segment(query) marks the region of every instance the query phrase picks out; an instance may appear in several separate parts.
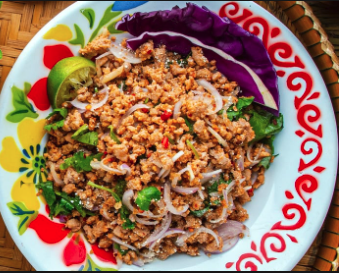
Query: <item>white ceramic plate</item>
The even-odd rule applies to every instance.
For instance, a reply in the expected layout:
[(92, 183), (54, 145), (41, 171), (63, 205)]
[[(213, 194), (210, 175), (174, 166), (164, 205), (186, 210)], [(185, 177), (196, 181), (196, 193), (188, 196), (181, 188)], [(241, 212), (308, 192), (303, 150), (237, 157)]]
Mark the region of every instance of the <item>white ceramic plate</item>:
[[(276, 152), (280, 154), (266, 174), (266, 184), (257, 191), (253, 201), (246, 205), (250, 218), (246, 223), (251, 232), (251, 236), (240, 241), (236, 247), (227, 253), (210, 257), (204, 255), (194, 258), (183, 255), (176, 255), (165, 261), (157, 261), (143, 268), (147, 270), (255, 270), (291, 270), (303, 256), (313, 241), (324, 220), (332, 197), (337, 169), (338, 147), (336, 124), (330, 99), (324, 82), (315, 64), (300, 42), (280, 21), (253, 2), (203, 2), (209, 9), (227, 16), (248, 30), (261, 38), (268, 49), (279, 76), (279, 85), (282, 111), (285, 121), (285, 127), (276, 140)], [(74, 244), (75, 237), (69, 238), (57, 218), (53, 221), (48, 220), (44, 204), (36, 195), (34, 184), (40, 177), (45, 178), (40, 170), (44, 165), (42, 157), (46, 139), (43, 129), (44, 118), (51, 112), (46, 94), (46, 78), (51, 67), (61, 58), (76, 55), (82, 43), (88, 41), (98, 27), (104, 12), (113, 2), (78, 2), (65, 10), (46, 25), (32, 40), (21, 54), (7, 79), (1, 94), (0, 110), (0, 206), (2, 215), (10, 233), (15, 242), (31, 264), (38, 270), (72, 270), (95, 271), (115, 267), (111, 258), (105, 257), (96, 250), (91, 254), (91, 246), (81, 238), (79, 244)], [(170, 9), (176, 5), (184, 7), (186, 2), (175, 2), (119, 1), (114, 3), (114, 9), (122, 12), (113, 14), (108, 10), (109, 21), (104, 25), (109, 26), (125, 14), (140, 11), (146, 12), (163, 9)], [(89, 8), (93, 9), (96, 18), (90, 13), (80, 11)], [(143, 270), (134, 266), (125, 266), (121, 269)], [(93, 24), (92, 30), (90, 26), (91, 19)], [(118, 34), (120, 38), (126, 34)]]

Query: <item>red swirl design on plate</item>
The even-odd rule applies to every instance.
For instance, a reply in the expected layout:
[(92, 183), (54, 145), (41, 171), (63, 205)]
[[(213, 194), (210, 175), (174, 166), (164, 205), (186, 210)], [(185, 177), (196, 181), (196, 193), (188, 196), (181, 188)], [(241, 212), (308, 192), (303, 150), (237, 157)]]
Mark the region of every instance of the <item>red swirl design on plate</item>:
[(306, 201), (304, 197), (303, 192), (311, 194), (311, 193), (315, 192), (318, 188), (318, 183), (317, 179), (313, 176), (309, 175), (302, 175), (302, 176), (298, 178), (295, 184), (296, 190), (301, 198), (304, 202), (306, 205), (308, 210), (312, 209), (311, 208), (311, 206), (312, 198)]
[(264, 235), (261, 242), (261, 246), (260, 249), (263, 256), (267, 263), (268, 263), (277, 259), (268, 257), (267, 250), (266, 252), (265, 244), (268, 239), (274, 238), (278, 240), (281, 246), (279, 247), (277, 247), (274, 243), (270, 244), (270, 248), (273, 252), (280, 253), (285, 251), (286, 249), (286, 244), (283, 237), (281, 235), (274, 233), (268, 233)]
[(296, 84), (292, 83), (297, 79), (301, 79), (305, 81), (306, 87), (304, 92), (302, 96), (300, 97), (295, 97), (295, 108), (298, 110), (303, 102), (311, 92), (313, 87), (313, 82), (312, 78), (308, 73), (304, 72), (295, 72), (290, 75), (287, 80), (287, 84), (288, 88), (292, 91), (300, 91), (302, 87), (301, 83), (299, 82)]
[(284, 42), (279, 42), (270, 46), (268, 50), (271, 59), (274, 65), (286, 68), (297, 67), (301, 68), (305, 68), (305, 66), (297, 55), (294, 58), (294, 62), (292, 62), (286, 61), (286, 62), (278, 60), (276, 57), (277, 52), (278, 56), (284, 59), (287, 59), (293, 56), (293, 51), (290, 45)]
[[(296, 230), (303, 228), (307, 220), (308, 213), (312, 208), (312, 194), (317, 191), (319, 184), (318, 179), (308, 172), (315, 172), (319, 174), (325, 170), (324, 167), (317, 165), (322, 158), (323, 154), (322, 141), (323, 133), (321, 121), (322, 114), (318, 106), (318, 100), (321, 94), (317, 91), (314, 91), (314, 82), (303, 61), (293, 49), (291, 45), (282, 35), (281, 29), (272, 25), (267, 19), (252, 13), (249, 9), (241, 7), (237, 2), (231, 2), (222, 6), (219, 11), (219, 15), (228, 17), (253, 34), (262, 38), (264, 45), (268, 48), (268, 52), (277, 72), (278, 77), (286, 77), (287, 81), (287, 89), (299, 95), (294, 97), (295, 115), (298, 122), (298, 128), (294, 130), (293, 135), (302, 140), (300, 148), (300, 155), (298, 172), (306, 172), (296, 178), (293, 187), (287, 188), (281, 193), (286, 197), (286, 201), (281, 210), (282, 214), (282, 219), (273, 225), (271, 230), (262, 235), (260, 242), (260, 250), (257, 245), (253, 240), (248, 248), (248, 252), (240, 256), (237, 262), (228, 262), (225, 267), (230, 270), (235, 264), (236, 270), (247, 269), (254, 271), (258, 270), (259, 266), (265, 263), (269, 263), (277, 259), (277, 254), (287, 251), (289, 244), (298, 244), (298, 239), (294, 236), (285, 232), (291, 233)], [(310, 161), (306, 162), (302, 155), (310, 155), (316, 153)], [(317, 146), (317, 151), (313, 148), (306, 148), (307, 143), (315, 143)], [(278, 240), (275, 244), (267, 244), (268, 240)], [(305, 196), (308, 193), (309, 197)]]
[(313, 148), (309, 148), (307, 151), (305, 147), (307, 143), (313, 142), (317, 144), (318, 149), (318, 153), (316, 155), (310, 162), (306, 163), (305, 162), (301, 157), (298, 171), (301, 172), (310, 167), (311, 167), (319, 161), (321, 157), (323, 152), (322, 145), (317, 139), (313, 138), (307, 138), (309, 139), (305, 139), (301, 145), (301, 152), (305, 155), (307, 155), (312, 154), (313, 150)]
[[(322, 126), (321, 124), (316, 127), (318, 128), (313, 128), (310, 124), (310, 123), (314, 123), (318, 121), (321, 117), (321, 112), (319, 108), (316, 105), (312, 104), (309, 104), (302, 106), (299, 110), (297, 114), (297, 119), (299, 123), (304, 129), (313, 134), (321, 138), (322, 138), (323, 134), (322, 130)], [(313, 112), (316, 114), (314, 115), (310, 115), (306, 116), (308, 112)]]
[(244, 264), (245, 269), (249, 269), (252, 271), (258, 271), (258, 266), (252, 261), (251, 260), (247, 261), (245, 260), (251, 259), (255, 260), (261, 264), (263, 264), (262, 259), (258, 256), (254, 254), (248, 253), (246, 254), (244, 254), (241, 256), (236, 264), (236, 270), (238, 271), (242, 271), (241, 268), (242, 263), (245, 262), (245, 266)]
[(227, 17), (231, 19), (236, 23), (238, 23), (248, 18), (254, 14), (250, 11), (246, 9), (244, 9), (243, 13), (240, 15), (238, 15), (239, 9), (239, 4), (235, 2), (233, 2), (223, 5), (219, 11), (219, 16), (223, 17)]
[(298, 211), (300, 216), (296, 223), (289, 226), (285, 225), (284, 224), (283, 226), (281, 221), (275, 224), (272, 228), (272, 230), (294, 230), (299, 229), (304, 226), (305, 222), (306, 224), (307, 215), (303, 207), (298, 204), (292, 203), (291, 204), (287, 204), (283, 207), (282, 211), (285, 218), (285, 219), (290, 220), (295, 220), (296, 216), (296, 213), (290, 211), (292, 210), (296, 210)]

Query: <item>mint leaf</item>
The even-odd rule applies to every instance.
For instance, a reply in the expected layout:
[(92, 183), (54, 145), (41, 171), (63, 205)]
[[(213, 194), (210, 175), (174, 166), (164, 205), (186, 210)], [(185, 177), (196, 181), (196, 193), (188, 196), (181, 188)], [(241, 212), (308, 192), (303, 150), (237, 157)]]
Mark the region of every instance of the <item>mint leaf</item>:
[(148, 211), (151, 204), (152, 200), (159, 201), (161, 197), (161, 193), (157, 188), (152, 186), (153, 187), (148, 187), (139, 192), (138, 191), (138, 196), (136, 200), (136, 204), (138, 205), (140, 209), (144, 211)]
[(121, 144), (121, 142), (114, 132), (114, 129), (112, 125), (108, 126), (108, 127), (110, 130), (110, 136), (117, 144)]
[(254, 100), (254, 97), (250, 97), (246, 98), (247, 97), (242, 97), (241, 99), (240, 97), (236, 105), (237, 111), (234, 110), (234, 104), (230, 106), (227, 110), (227, 115), (229, 120), (230, 119), (232, 121), (237, 120), (243, 116), (243, 109), (251, 105)]
[(207, 188), (207, 190), (209, 194), (214, 192), (218, 192), (218, 189), (219, 185), (224, 184), (229, 184), (233, 181), (231, 180), (227, 180), (229, 181), (224, 180), (224, 178), (222, 174), (220, 174), (220, 177), (218, 181), (214, 182), (211, 186)]

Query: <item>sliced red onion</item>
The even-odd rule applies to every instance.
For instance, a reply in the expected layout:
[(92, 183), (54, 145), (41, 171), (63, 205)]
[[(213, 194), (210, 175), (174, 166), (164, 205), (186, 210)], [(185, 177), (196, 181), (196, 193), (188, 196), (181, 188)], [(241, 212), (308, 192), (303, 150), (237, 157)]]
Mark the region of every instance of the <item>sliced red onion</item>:
[(202, 190), (199, 189), (198, 192), (199, 196), (203, 201), (205, 198)]
[(218, 233), (221, 238), (225, 241), (226, 241), (237, 236), (238, 236), (243, 233), (244, 235), (249, 236), (249, 230), (246, 226), (239, 222), (231, 220), (229, 220), (224, 224), (223, 224), (217, 228)]
[(123, 88), (124, 90), (124, 82), (122, 81), (120, 86), (119, 89), (120, 93), (124, 93)]
[(184, 152), (183, 151), (179, 151), (174, 157), (173, 155), (172, 161), (175, 162), (183, 155), (184, 155)]
[(162, 178), (162, 177), (166, 172), (167, 171), (164, 167), (163, 170), (162, 168), (158, 175), (158, 178)]
[(222, 169), (218, 169), (218, 170), (212, 172), (206, 173), (202, 173), (203, 178), (202, 178), (200, 182), (202, 183), (200, 184), (203, 184), (207, 182), (212, 178), (221, 173), (222, 173)]
[(126, 164), (122, 164), (120, 167), (121, 170), (125, 170), (126, 171), (126, 175), (129, 176), (131, 173), (131, 168)]
[(167, 213), (169, 211), (167, 211), (164, 213), (159, 215), (155, 215), (149, 211), (146, 211), (142, 213), (138, 213), (137, 215), (146, 217), (156, 219), (164, 217)]
[(253, 164), (250, 166), (253, 166), (259, 163), (261, 161), (257, 159), (259, 158), (259, 157), (264, 146), (263, 145), (262, 143), (259, 151), (255, 158), (252, 160), (251, 152), (253, 147), (253, 144), (249, 146), (247, 150), (247, 159)]
[(173, 214), (177, 215), (181, 215), (186, 212), (189, 208), (189, 205), (186, 204), (183, 209), (182, 211), (179, 211), (173, 206), (171, 196), (171, 188), (169, 183), (166, 183), (164, 187), (164, 200), (166, 204), (167, 209)]
[(230, 193), (227, 197), (228, 197), (228, 202), (230, 210), (232, 210), (236, 209), (235, 205), (234, 204), (233, 198)]
[(176, 242), (175, 244), (180, 247), (183, 247), (186, 241), (189, 237), (191, 233), (184, 233), (184, 234), (178, 237)]
[(149, 248), (152, 250), (158, 242), (159, 243), (163, 238), (167, 238), (165, 237), (170, 236), (176, 234), (185, 234), (186, 232), (182, 230), (178, 229), (168, 229), (168, 231), (161, 237), (152, 243)]
[(111, 55), (113, 54), (109, 51), (107, 52), (106, 52), (96, 58), (96, 60), (100, 60), (100, 59), (110, 55)]
[(87, 110), (86, 106), (87, 107), (88, 105), (92, 105), (91, 106), (90, 110), (92, 111), (97, 109), (103, 106), (107, 102), (109, 95), (109, 90), (110, 90), (108, 86), (106, 86), (98, 93), (105, 94), (105, 97), (99, 102), (94, 104), (84, 103), (80, 102), (76, 97), (73, 101), (69, 102), (75, 107), (81, 110)]
[(215, 239), (218, 247), (220, 246), (220, 242), (216, 233), (210, 229), (203, 227), (202, 227), (198, 229), (192, 233), (190, 237), (196, 234), (205, 233), (212, 235)]
[(140, 217), (135, 216), (136, 222), (137, 222), (144, 225), (149, 226), (154, 226), (159, 224), (159, 221), (149, 221), (144, 219), (138, 218)]
[(175, 104), (173, 112), (173, 119), (177, 119), (178, 118), (180, 114), (180, 110), (182, 105), (182, 101), (180, 100)]
[(212, 84), (207, 81), (203, 79), (199, 79), (198, 81), (197, 79), (197, 83), (205, 89), (209, 91), (214, 97), (216, 104), (215, 110), (207, 114), (208, 115), (214, 114), (221, 110), (223, 106), (223, 103), (222, 98), (219, 92), (218, 91)]
[(144, 108), (148, 109), (151, 107), (145, 104), (136, 104), (127, 111), (120, 120), (117, 127), (119, 127), (124, 119), (128, 117), (130, 115), (135, 111), (139, 109), (146, 109)]
[(228, 147), (228, 145), (226, 141), (213, 129), (211, 128), (213, 127), (207, 127), (207, 130), (216, 138), (217, 138), (218, 141), (222, 146), (227, 147)]
[(102, 161), (92, 161), (90, 164), (93, 169), (98, 170), (102, 169), (108, 172), (112, 172), (117, 173), (122, 175), (126, 174), (126, 170), (122, 171), (114, 168), (111, 168), (104, 164), (103, 163)]
[(195, 176), (191, 166), (191, 164), (188, 164), (187, 168), (190, 176), (190, 181), (194, 180)]
[(134, 196), (134, 194), (133, 190), (130, 189), (130, 190), (125, 191), (123, 195), (122, 202), (132, 213), (134, 210), (134, 208), (132, 204), (131, 205), (131, 200)]
[(232, 181), (228, 186), (226, 190), (226, 195), (228, 195), (232, 190), (236, 183), (235, 181)]
[(138, 260), (134, 261), (133, 260), (133, 265), (137, 266), (138, 267), (143, 267), (145, 264), (143, 260), (139, 258)]
[(258, 172), (252, 172), (251, 177), (251, 182), (253, 186), (256, 181), (258, 177)]
[(142, 62), (142, 60), (141, 59), (136, 57), (134, 53), (130, 50), (118, 45), (113, 45), (109, 50), (116, 58), (123, 59), (123, 60), (133, 64), (137, 64)]
[(222, 96), (222, 98), (227, 100), (228, 101), (224, 104), (223, 108), (227, 111), (230, 106), (234, 104), (234, 98), (236, 97), (232, 96)]
[(178, 193), (188, 195), (196, 193), (199, 189), (198, 187), (188, 188), (190, 187), (182, 187), (178, 186), (176, 187), (172, 187), (172, 190)]
[(127, 247), (127, 248), (132, 250), (133, 251), (138, 252), (137, 248), (134, 247), (126, 243), (125, 243), (119, 239), (115, 237), (114, 237), (110, 239), (112, 240), (112, 241), (122, 246)]
[(142, 247), (144, 247), (156, 241), (164, 235), (169, 228), (171, 224), (172, 220), (172, 215), (169, 213), (162, 221), (161, 226), (155, 230), (153, 234), (151, 234), (149, 238), (142, 244)]
[(62, 187), (66, 184), (64, 182), (57, 173), (55, 169), (55, 165), (56, 164), (52, 163), (50, 165), (50, 171), (52, 175), (54, 181), (58, 186)]
[(67, 221), (67, 216), (63, 215), (60, 215), (59, 218), (59, 222), (62, 223), (66, 223)]
[(188, 167), (187, 167), (183, 169), (178, 172), (179, 175), (181, 175), (185, 172), (188, 171)]
[(243, 190), (248, 191), (252, 189), (252, 186), (248, 186), (243, 188), (245, 189)]
[(236, 162), (240, 170), (243, 171), (244, 169), (244, 159), (243, 152), (242, 152), (240, 157), (239, 160), (238, 158)]
[(221, 254), (226, 252), (233, 248), (239, 241), (239, 237), (235, 237), (233, 238), (232, 238), (223, 242), (224, 246), (223, 244), (223, 248), (221, 251), (217, 251), (209, 252), (205, 250), (207, 249), (204, 249), (205, 253), (208, 254)]
[(212, 197), (218, 197), (221, 195), (217, 192), (213, 192), (208, 194)]

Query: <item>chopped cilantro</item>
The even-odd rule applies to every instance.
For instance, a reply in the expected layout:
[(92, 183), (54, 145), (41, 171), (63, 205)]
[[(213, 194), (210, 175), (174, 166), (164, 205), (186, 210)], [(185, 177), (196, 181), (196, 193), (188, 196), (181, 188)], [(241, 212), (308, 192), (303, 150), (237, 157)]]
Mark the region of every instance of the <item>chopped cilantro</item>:
[(121, 250), (121, 248), (119, 244), (115, 243), (114, 245), (114, 249), (118, 250), (119, 253), (123, 256), (125, 256), (128, 252), (130, 250), (124, 250), (126, 251)]
[(231, 180), (227, 180), (229, 181), (224, 180), (224, 178), (222, 174), (221, 173), (219, 180), (215, 182), (209, 187), (208, 186), (207, 190), (209, 194), (214, 192), (218, 192), (218, 189), (219, 185), (224, 184), (229, 184), (233, 181)]
[(152, 200), (159, 201), (161, 197), (161, 193), (157, 188), (152, 186), (153, 187), (148, 187), (139, 192), (136, 200), (136, 204), (138, 205), (140, 209), (144, 211), (148, 211), (151, 204)]
[(62, 128), (64, 125), (65, 120), (64, 119), (59, 121), (58, 121), (54, 123), (46, 125), (44, 128), (45, 130), (49, 132), (53, 129), (53, 130), (57, 130), (58, 128)]
[(149, 102), (149, 98), (146, 98), (144, 102), (144, 104), (147, 104)]
[(110, 193), (114, 197), (115, 201), (119, 203), (119, 201), (120, 203), (122, 198), (120, 198), (116, 192), (111, 189), (108, 188), (100, 185), (98, 185), (90, 181), (89, 181), (87, 185), (91, 186), (91, 187), (106, 191)]
[(66, 108), (57, 108), (59, 109), (54, 109), (54, 111), (50, 114), (48, 115), (46, 119), (50, 119), (51, 117), (55, 115), (58, 115), (63, 118), (62, 119), (50, 124), (46, 125), (44, 128), (45, 130), (49, 132), (53, 129), (54, 130), (58, 130), (56, 129), (61, 128), (64, 126), (65, 118), (67, 117), (68, 111)]
[(95, 87), (94, 90), (95, 93), (98, 93), (99, 91), (98, 87)]
[(119, 211), (121, 219), (124, 220), (123, 226), (122, 224), (123, 229), (131, 229), (131, 230), (135, 228), (135, 223), (132, 222), (129, 218), (130, 213), (127, 207), (123, 205)]
[(58, 109), (54, 109), (53, 112), (48, 115), (46, 119), (50, 119), (53, 116), (57, 114), (59, 114), (64, 118), (66, 118), (68, 113), (68, 110), (65, 108), (56, 108)]
[(72, 166), (78, 173), (83, 172), (83, 171), (88, 172), (92, 171), (92, 168), (90, 164), (93, 159), (101, 160), (101, 158), (103, 154), (101, 153), (95, 155), (91, 155), (86, 157), (83, 151), (81, 151), (76, 153), (71, 157), (66, 159), (64, 163), (60, 165), (60, 169), (62, 170), (66, 170), (68, 168)]
[(193, 135), (194, 133), (194, 129), (193, 125), (194, 127), (194, 122), (191, 120), (186, 116), (184, 117), (185, 121), (185, 122), (189, 129), (189, 133)]
[(210, 206), (205, 207), (207, 208), (201, 210), (195, 211), (190, 211), (190, 214), (196, 217), (200, 218), (206, 214), (210, 209)]

